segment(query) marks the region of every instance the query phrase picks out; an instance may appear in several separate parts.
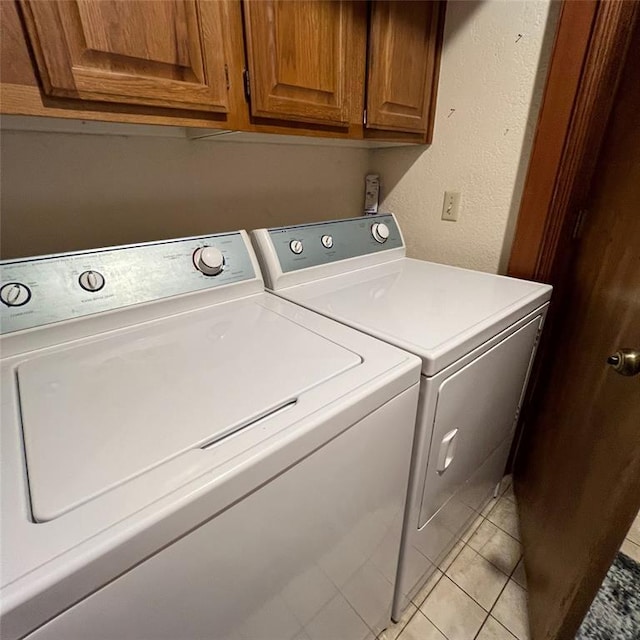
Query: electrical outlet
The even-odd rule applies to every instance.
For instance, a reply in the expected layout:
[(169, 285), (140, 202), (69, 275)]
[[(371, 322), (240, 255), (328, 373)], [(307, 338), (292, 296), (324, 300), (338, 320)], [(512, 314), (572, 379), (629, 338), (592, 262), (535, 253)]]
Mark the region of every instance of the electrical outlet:
[(446, 191), (444, 195), (444, 199), (442, 213), (442, 220), (449, 221), (457, 221), (458, 219), (460, 204), (460, 192)]

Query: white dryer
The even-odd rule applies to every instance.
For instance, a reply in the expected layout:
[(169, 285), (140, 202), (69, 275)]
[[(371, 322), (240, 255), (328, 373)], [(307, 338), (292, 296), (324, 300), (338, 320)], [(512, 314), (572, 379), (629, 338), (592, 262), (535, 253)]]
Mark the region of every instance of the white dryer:
[(5, 262), (1, 263), (1, 500), (2, 572), (0, 634), (4, 640), (180, 639), (265, 640), (340, 638), (346, 640), (373, 638), (387, 623), (391, 608), (418, 395), (420, 363), (416, 357), (265, 292), (256, 259), (245, 232), (239, 232)]
[(422, 379), (409, 493), (393, 613), (395, 621), (483, 507), (503, 475), (525, 386), (551, 294), (551, 286), (406, 258), (404, 239), (393, 215), (387, 214), (252, 232), (267, 287), (280, 296), (416, 354), (422, 359)]

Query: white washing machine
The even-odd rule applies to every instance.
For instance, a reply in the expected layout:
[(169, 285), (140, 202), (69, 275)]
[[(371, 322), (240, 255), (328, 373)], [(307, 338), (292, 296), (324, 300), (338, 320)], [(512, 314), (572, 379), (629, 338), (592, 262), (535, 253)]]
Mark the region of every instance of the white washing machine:
[(249, 640), (319, 639), (365, 640), (386, 626), (391, 608), (418, 395), (420, 363), (416, 357), (265, 292), (255, 256), (245, 233), (239, 232), (5, 262), (1, 264), (1, 509), (1, 636), (3, 640), (194, 639)]
[(513, 437), (518, 412), (551, 293), (551, 286), (406, 258), (403, 236), (393, 216), (388, 214), (321, 223), (254, 231), (253, 238), (268, 288), (282, 297), (421, 356), (422, 364), (421, 388), (409, 493), (393, 613), (395, 620), (481, 510), (502, 477)]

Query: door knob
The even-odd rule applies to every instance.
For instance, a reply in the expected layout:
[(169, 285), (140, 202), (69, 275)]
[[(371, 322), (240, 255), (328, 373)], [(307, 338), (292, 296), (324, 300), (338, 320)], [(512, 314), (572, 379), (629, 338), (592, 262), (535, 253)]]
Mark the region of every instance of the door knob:
[(613, 367), (615, 371), (621, 375), (628, 376), (632, 376), (640, 374), (640, 350), (634, 349), (624, 348), (618, 350), (616, 353), (608, 357), (607, 363)]

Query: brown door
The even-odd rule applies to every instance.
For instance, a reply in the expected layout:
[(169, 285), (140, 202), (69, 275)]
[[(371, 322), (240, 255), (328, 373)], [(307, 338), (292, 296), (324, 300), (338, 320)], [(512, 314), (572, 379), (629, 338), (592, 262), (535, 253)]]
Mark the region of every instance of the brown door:
[(240, 7), (232, 1), (200, 2), (193, 0), (120, 0), (24, 1), (22, 6), (44, 89), (47, 94), (81, 99), (187, 108), (224, 113), (230, 112), (229, 86), (231, 82), (242, 83), (242, 62), (243, 58)]
[(400, 1), (378, 0), (372, 4), (368, 59), (367, 100), (367, 128), (394, 130), (427, 134), (433, 119), (438, 76), (440, 22), (443, 18), (444, 3), (428, 1)]
[(365, 73), (366, 13), (363, 2), (303, 0), (293, 2), (285, 0), (250, 0), (244, 2), (245, 30), (250, 78), (251, 100), (251, 114), (256, 117), (293, 120), (337, 126), (362, 123)]
[(624, 347), (640, 350), (640, 85), (637, 67), (640, 56), (640, 31), (637, 24), (591, 185), (586, 216), (567, 285), (560, 298), (554, 300), (560, 330), (550, 354), (547, 381), (536, 421), (526, 429), (516, 470), (516, 490), (519, 501), (525, 565), (528, 579), (530, 620), (533, 640), (572, 639), (640, 505), (640, 375), (626, 377), (618, 374), (606, 361), (609, 355)]

